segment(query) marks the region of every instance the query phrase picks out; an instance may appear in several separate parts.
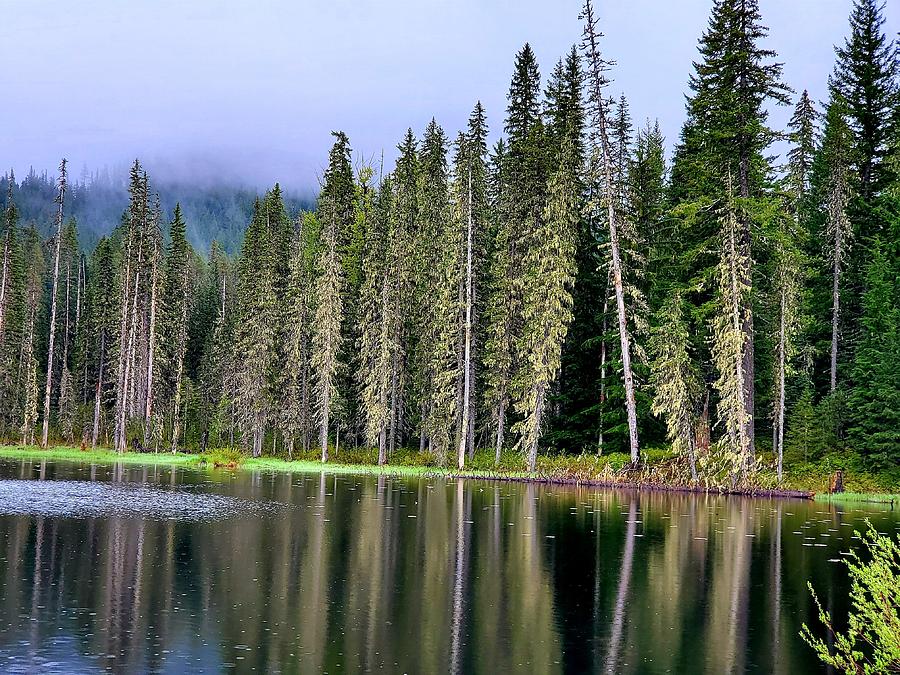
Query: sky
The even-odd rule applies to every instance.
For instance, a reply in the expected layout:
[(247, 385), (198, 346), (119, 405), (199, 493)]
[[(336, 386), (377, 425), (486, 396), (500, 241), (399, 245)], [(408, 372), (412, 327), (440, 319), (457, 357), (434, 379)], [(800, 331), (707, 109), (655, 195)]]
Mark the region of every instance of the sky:
[[(536, 50), (543, 77), (581, 36), (578, 0), (43, 0), (0, 0), (0, 171), (54, 170), (64, 155), (77, 176), (83, 168), (117, 170), (139, 156), (154, 176), (172, 179), (227, 182), (263, 187), (276, 182), (302, 193), (315, 192), (332, 140), (329, 132), (340, 129), (349, 134), (356, 161), (384, 159), (389, 167), (407, 126), (419, 135), (433, 115), (453, 139), (478, 99), (485, 105), (494, 139), (500, 135), (514, 56), (526, 41)], [(610, 94), (626, 93), (636, 123), (657, 117), (671, 147), (684, 119), (684, 92), (713, 0), (594, 0), (605, 37), (601, 45), (607, 57), (617, 60)], [(827, 77), (833, 66), (833, 46), (844, 41), (852, 0), (760, 0), (762, 16), (770, 31), (767, 46), (778, 51), (786, 82), (798, 92), (807, 88), (816, 101), (825, 99)], [(900, 2), (889, 0), (886, 29), (891, 36), (900, 31)], [(784, 126), (790, 110), (773, 110), (772, 125)]]

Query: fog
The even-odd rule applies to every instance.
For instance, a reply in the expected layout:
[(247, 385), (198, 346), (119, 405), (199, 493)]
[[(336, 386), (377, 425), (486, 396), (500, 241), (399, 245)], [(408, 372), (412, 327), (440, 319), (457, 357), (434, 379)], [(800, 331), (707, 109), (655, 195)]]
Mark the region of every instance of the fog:
[[(493, 137), (500, 133), (514, 54), (528, 40), (540, 59), (543, 76), (580, 36), (579, 0), (400, 0), (392, 3), (369, 0), (128, 0), (41, 1), (7, 0), (0, 23), (0, 58), (4, 93), (0, 111), (0, 166), (24, 175), (30, 166), (53, 172), (61, 156), (67, 156), (74, 170), (107, 168), (114, 173), (139, 156), (157, 178), (170, 181), (241, 184), (260, 188), (278, 181), (299, 194), (313, 195), (331, 142), (331, 129), (347, 131), (358, 158), (393, 160), (395, 146), (409, 125), (419, 134), (433, 114), (453, 138), (478, 98), (486, 105)], [(598, 0), (606, 55), (618, 61), (610, 94), (627, 93), (635, 121), (658, 116), (671, 146), (684, 119), (683, 98), (699, 36), (706, 25), (711, 0)], [(816, 100), (824, 98), (835, 45), (845, 36), (851, 0), (761, 0), (762, 16), (771, 29), (769, 43), (785, 64), (785, 80), (798, 91), (808, 88)], [(888, 7), (888, 33), (900, 31), (900, 12)], [(771, 122), (782, 126), (790, 111), (777, 110)]]

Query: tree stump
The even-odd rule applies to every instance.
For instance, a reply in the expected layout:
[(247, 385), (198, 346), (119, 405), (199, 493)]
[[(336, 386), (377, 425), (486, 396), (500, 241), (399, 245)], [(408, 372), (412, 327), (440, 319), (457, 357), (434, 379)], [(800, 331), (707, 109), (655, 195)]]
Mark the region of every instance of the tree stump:
[(844, 492), (843, 477), (843, 471), (838, 469), (832, 477), (830, 482), (829, 491), (831, 494), (842, 493)]

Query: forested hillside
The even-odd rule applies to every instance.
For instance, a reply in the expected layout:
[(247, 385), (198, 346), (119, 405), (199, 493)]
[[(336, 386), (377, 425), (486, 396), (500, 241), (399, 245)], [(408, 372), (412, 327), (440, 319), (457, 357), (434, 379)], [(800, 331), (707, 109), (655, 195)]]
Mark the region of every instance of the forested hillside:
[[(180, 204), (188, 223), (188, 239), (195, 249), (207, 253), (214, 239), (229, 255), (240, 251), (243, 234), (252, 211), (257, 192), (247, 187), (216, 184), (201, 180), (197, 182), (163, 181), (156, 186), (164, 212), (171, 213), (176, 203)], [(106, 171), (91, 173), (85, 171), (68, 186), (66, 214), (77, 222), (80, 246), (89, 253), (103, 236), (111, 234), (120, 221), (129, 200), (127, 169), (119, 176)], [(23, 177), (10, 173), (0, 177), (0, 207), (5, 211), (10, 190), (19, 215), (20, 224), (26, 227), (33, 223), (42, 237), (51, 237), (55, 214), (56, 181), (45, 173), (37, 173), (32, 169)], [(292, 214), (315, 205), (295, 195), (285, 196), (286, 203)]]
[[(654, 120), (631, 120), (627, 95), (612, 96), (613, 69), (589, 0), (583, 10), (584, 36), (543, 73), (528, 43), (515, 55), (506, 111), (487, 111), (476, 102), (465, 130), (446, 131), (435, 121), (400, 138), (394, 167), (354, 166), (350, 138), (336, 131), (316, 206), (298, 213), (278, 185), (249, 202), (241, 192), (187, 194), (155, 184), (137, 161), (131, 171), (124, 214), (104, 185), (70, 186), (63, 166), (52, 193), (47, 178), (31, 176), (13, 186), (5, 206), (0, 304), (0, 424), (5, 437), (24, 443), (58, 441), (163, 450), (237, 446), (254, 453), (328, 452), (337, 443), (376, 448), (381, 464), (399, 447), (420, 449), (440, 465), (464, 466), (477, 448), (518, 452), (532, 471), (539, 453), (627, 453), (636, 464), (647, 447), (672, 446), (690, 477), (727, 474), (736, 483), (750, 478), (763, 462), (778, 467), (838, 453), (879, 471), (900, 465), (900, 64), (877, 0), (856, 0), (845, 43), (837, 47), (828, 100), (819, 102), (785, 84), (777, 55), (763, 47), (767, 31), (756, 0), (715, 0), (688, 83), (687, 119), (667, 163), (666, 142)], [(775, 104), (794, 107), (788, 129), (771, 128), (768, 113)], [(78, 230), (89, 222), (98, 242), (87, 251), (79, 244)], [(224, 239), (204, 250), (212, 231)]]

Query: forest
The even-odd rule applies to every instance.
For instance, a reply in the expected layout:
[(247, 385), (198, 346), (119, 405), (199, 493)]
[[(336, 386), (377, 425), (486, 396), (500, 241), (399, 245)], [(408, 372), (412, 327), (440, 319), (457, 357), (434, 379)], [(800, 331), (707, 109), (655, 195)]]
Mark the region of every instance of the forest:
[[(900, 460), (900, 57), (877, 0), (856, 0), (822, 102), (785, 85), (777, 54), (763, 46), (768, 32), (756, 0), (715, 0), (689, 79), (685, 123), (670, 153), (656, 121), (632, 121), (626, 95), (613, 95), (614, 55), (605, 55), (595, 10), (588, 0), (582, 12), (584, 35), (544, 76), (528, 43), (515, 56), (504, 117), (494, 123), (476, 102), (465, 128), (453, 135), (433, 120), (421, 132), (406, 131), (393, 168), (354, 159), (350, 138), (336, 130), (314, 207), (287, 198), (278, 184), (249, 202), (245, 231), (200, 249), (216, 218), (162, 193), (135, 160), (119, 212), (105, 207), (109, 235), (83, 238), (77, 196), (63, 159), (52, 191), (32, 189), (9, 173), (2, 182), (2, 270), (0, 274), (0, 435), (14, 443), (175, 452), (234, 447), (253, 455), (329, 457), (344, 447), (366, 448), (380, 465), (401, 450), (419, 453), (427, 464), (465, 468), (477, 452), (516, 457), (531, 472), (541, 456), (623, 453), (634, 467), (658, 449), (673, 457), (688, 482), (721, 475), (734, 485), (748, 482), (764, 466), (781, 478), (789, 466), (840, 458), (876, 472), (897, 471)], [(774, 105), (794, 108), (787, 129), (771, 128), (768, 115)]]

